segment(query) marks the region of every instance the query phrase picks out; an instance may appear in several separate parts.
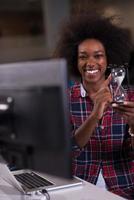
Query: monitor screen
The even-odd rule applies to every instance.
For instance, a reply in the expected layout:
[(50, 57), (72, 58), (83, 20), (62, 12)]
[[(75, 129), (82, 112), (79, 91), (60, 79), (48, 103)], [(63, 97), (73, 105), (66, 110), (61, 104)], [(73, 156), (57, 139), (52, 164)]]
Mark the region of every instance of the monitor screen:
[(70, 141), (69, 134), (70, 128), (68, 107), (67, 88), (68, 80), (66, 63), (64, 59), (50, 59), (52, 60), (34, 61), (5, 64), (0, 65), (0, 153), (8, 163), (10, 167), (14, 167), (18, 169), (22, 169), (27, 168), (67, 178), (71, 177), (71, 166)]

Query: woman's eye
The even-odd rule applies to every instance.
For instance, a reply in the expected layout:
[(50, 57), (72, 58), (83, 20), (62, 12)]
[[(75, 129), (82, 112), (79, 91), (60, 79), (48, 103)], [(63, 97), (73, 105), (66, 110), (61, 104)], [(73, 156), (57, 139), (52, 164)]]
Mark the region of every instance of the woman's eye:
[(104, 56), (103, 54), (98, 54), (94, 56), (94, 57), (98, 59)]
[(87, 58), (87, 56), (82, 55), (81, 54), (78, 58), (82, 60), (88, 59)]

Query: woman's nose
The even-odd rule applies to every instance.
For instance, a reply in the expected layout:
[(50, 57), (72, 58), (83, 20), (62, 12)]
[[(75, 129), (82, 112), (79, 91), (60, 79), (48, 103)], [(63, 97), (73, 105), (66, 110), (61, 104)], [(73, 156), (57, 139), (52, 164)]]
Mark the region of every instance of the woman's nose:
[(89, 58), (87, 61), (87, 66), (92, 67), (95, 65), (95, 61), (94, 58)]

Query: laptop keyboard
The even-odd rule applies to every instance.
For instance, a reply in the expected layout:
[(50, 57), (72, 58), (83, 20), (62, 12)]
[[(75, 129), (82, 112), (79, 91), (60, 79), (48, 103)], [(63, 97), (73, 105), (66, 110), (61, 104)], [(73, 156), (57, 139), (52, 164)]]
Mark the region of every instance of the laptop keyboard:
[(33, 172), (23, 172), (25, 173), (17, 174), (14, 175), (17, 180), (22, 184), (22, 187), (24, 187), (28, 189), (32, 189), (42, 187), (53, 185), (54, 184), (50, 182), (44, 178), (41, 177)]

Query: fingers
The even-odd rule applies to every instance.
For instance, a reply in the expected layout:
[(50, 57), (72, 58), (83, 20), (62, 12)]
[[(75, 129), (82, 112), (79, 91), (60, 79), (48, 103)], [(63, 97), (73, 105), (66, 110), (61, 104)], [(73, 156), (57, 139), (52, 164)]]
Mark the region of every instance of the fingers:
[(126, 101), (124, 101), (123, 104), (114, 103), (111, 105), (115, 108), (124, 109), (134, 109), (134, 102)]
[(107, 95), (110, 99), (111, 97), (111, 103), (112, 101), (112, 96), (108, 87), (100, 87), (102, 88), (98, 91), (97, 92), (97, 93), (92, 95), (93, 98), (97, 98), (98, 97), (100, 99), (102, 99), (106, 97)]
[(104, 86), (107, 87), (110, 83), (112, 79), (111, 73), (106, 80), (104, 82)]
[(134, 103), (132, 102), (126, 102), (125, 100), (124, 104), (120, 105), (119, 105), (115, 103), (112, 104), (112, 106), (114, 109), (116, 111), (122, 115), (122, 116), (126, 116), (129, 117), (129, 116), (134, 118)]
[[(114, 110), (124, 113), (134, 113), (134, 107), (133, 109), (128, 107), (119, 106), (117, 104), (113, 103), (115, 104), (112, 104), (112, 106), (114, 109)], [(116, 105), (118, 106), (114, 106)]]
[(134, 102), (130, 101), (124, 101), (123, 105), (122, 106), (124, 105), (126, 107), (134, 108)]
[(134, 113), (134, 108), (132, 109), (133, 108), (128, 108), (118, 107), (120, 108), (115, 107), (115, 109), (120, 111), (123, 112)]

